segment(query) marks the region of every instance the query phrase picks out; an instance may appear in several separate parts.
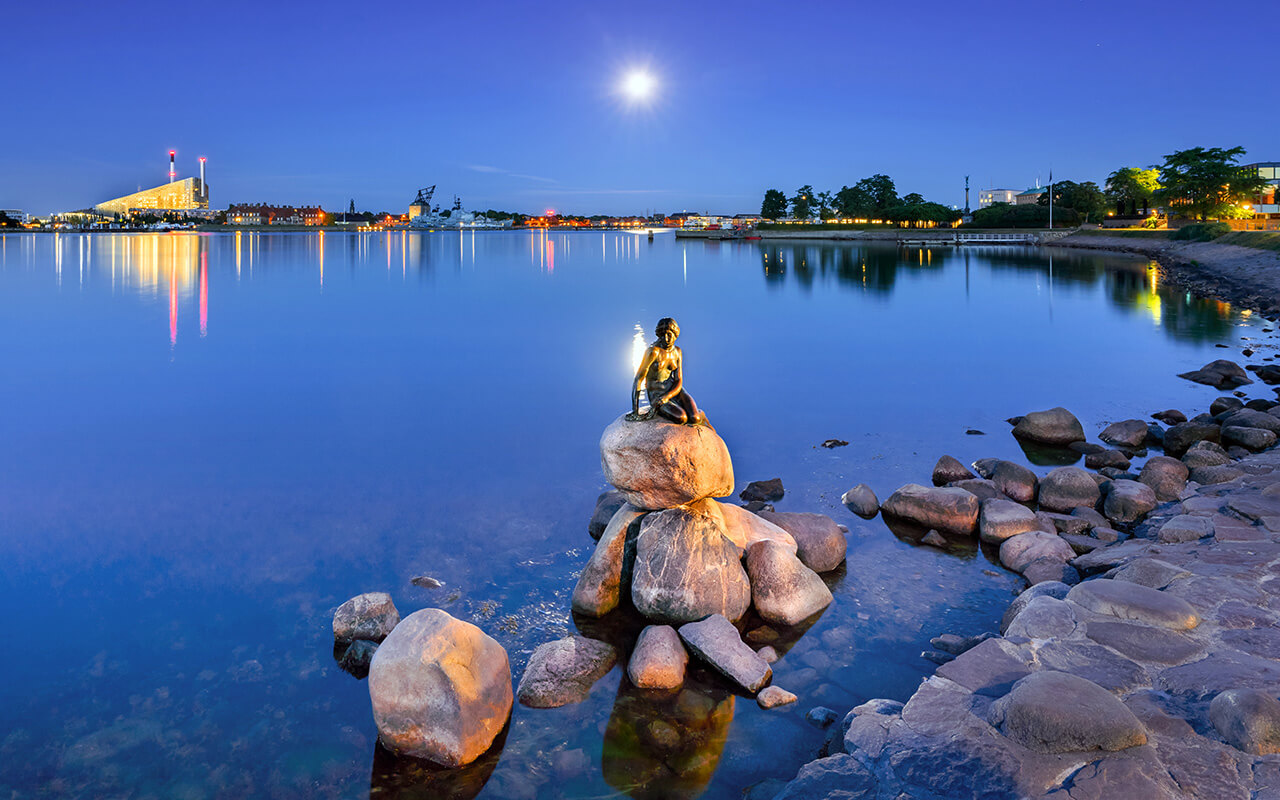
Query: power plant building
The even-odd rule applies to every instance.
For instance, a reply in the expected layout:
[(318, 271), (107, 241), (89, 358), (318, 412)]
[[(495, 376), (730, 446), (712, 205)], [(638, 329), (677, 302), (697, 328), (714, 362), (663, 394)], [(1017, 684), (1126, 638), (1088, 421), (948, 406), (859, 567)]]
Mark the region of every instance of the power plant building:
[(208, 188), (205, 179), (205, 158), (200, 157), (200, 177), (176, 180), (175, 151), (170, 150), (169, 183), (97, 204), (93, 209), (98, 213), (116, 216), (128, 215), (135, 210), (177, 211), (207, 210), (209, 206)]

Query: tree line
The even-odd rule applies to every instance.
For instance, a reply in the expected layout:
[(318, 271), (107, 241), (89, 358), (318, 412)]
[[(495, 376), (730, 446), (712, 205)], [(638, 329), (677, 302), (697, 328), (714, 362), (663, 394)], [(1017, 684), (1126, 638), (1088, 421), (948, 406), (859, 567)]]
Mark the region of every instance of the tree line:
[(888, 175), (876, 174), (833, 192), (827, 191), (815, 192), (811, 185), (801, 186), (789, 199), (782, 190), (770, 189), (765, 192), (761, 209), (761, 217), (772, 220), (788, 217), (801, 220), (817, 218), (822, 220), (843, 219), (874, 219), (915, 226), (927, 223), (950, 224), (960, 219), (962, 213), (938, 203), (930, 202), (918, 193), (911, 193), (899, 198), (894, 181)]

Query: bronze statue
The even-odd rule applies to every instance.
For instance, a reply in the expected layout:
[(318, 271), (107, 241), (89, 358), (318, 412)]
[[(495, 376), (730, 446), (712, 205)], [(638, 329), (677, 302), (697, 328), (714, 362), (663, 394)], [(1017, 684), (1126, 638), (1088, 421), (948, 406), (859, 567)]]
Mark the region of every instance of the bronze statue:
[[(657, 339), (646, 351), (637, 370), (633, 384), (632, 401), (632, 411), (626, 418), (633, 421), (658, 417), (681, 424), (709, 424), (706, 416), (697, 406), (693, 399), (683, 388), (682, 352), (674, 343), (681, 330), (673, 318), (662, 318), (658, 323), (655, 332)], [(651, 408), (643, 415), (639, 413), (641, 386), (645, 389)]]

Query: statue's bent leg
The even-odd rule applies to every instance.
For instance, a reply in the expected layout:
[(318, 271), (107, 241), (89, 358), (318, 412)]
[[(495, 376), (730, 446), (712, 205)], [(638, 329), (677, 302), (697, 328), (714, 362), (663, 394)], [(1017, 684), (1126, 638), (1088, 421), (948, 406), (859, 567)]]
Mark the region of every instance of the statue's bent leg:
[(700, 410), (691, 396), (686, 391), (682, 390), (673, 400), (672, 403), (678, 403), (685, 414), (687, 421), (693, 423), (707, 423), (708, 421), (704, 413)]
[(684, 424), (690, 420), (684, 408), (674, 399), (660, 405), (657, 409), (658, 415), (664, 418), (677, 423)]

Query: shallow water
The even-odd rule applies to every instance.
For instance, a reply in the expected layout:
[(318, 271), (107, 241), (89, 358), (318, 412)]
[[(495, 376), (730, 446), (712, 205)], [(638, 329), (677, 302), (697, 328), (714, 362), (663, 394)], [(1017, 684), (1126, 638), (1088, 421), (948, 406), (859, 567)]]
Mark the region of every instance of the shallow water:
[[(917, 546), (845, 511), (838, 497), (863, 481), (883, 498), (903, 482), (926, 482), (937, 456), (1024, 458), (1004, 418), (1060, 404), (1074, 410), (1092, 436), (1109, 422), (1168, 408), (1203, 409), (1218, 392), (1174, 377), (1217, 357), (1239, 357), (1240, 337), (1263, 338), (1261, 321), (1159, 285), (1155, 266), (1138, 259), (1012, 248), (906, 251), (884, 246), (691, 242), (615, 233), (10, 235), (0, 237), (0, 599), (14, 622), (0, 686), (0, 795), (150, 797), (351, 797), (367, 795), (441, 797), (735, 797), (760, 780), (791, 778), (824, 738), (802, 715), (817, 704), (843, 711), (870, 697), (906, 698), (933, 666), (917, 656), (935, 634), (987, 630), (1022, 583), (973, 546), (943, 551)], [(775, 682), (801, 695), (799, 704), (767, 713), (702, 674), (677, 698), (641, 697), (614, 668), (584, 704), (553, 710), (516, 709), (500, 749), (461, 774), (424, 770), (377, 753), (366, 684), (339, 670), (332, 653), (331, 610), (360, 591), (389, 590), (403, 614), (431, 605), (477, 623), (510, 650), (516, 679), (533, 647), (573, 630), (568, 597), (593, 544), (584, 528), (603, 483), (596, 444), (602, 428), (626, 409), (638, 329), (648, 340), (659, 316), (679, 319), (688, 387), (730, 446), (738, 482), (781, 476), (788, 492), (777, 509), (824, 511), (851, 528), (848, 567), (828, 577), (837, 601), (775, 664)], [(580, 621), (594, 635), (623, 637), (632, 620)], [(446, 582), (439, 590), (410, 585), (422, 573)], [(830, 437), (851, 443), (829, 451), (817, 445)]]

